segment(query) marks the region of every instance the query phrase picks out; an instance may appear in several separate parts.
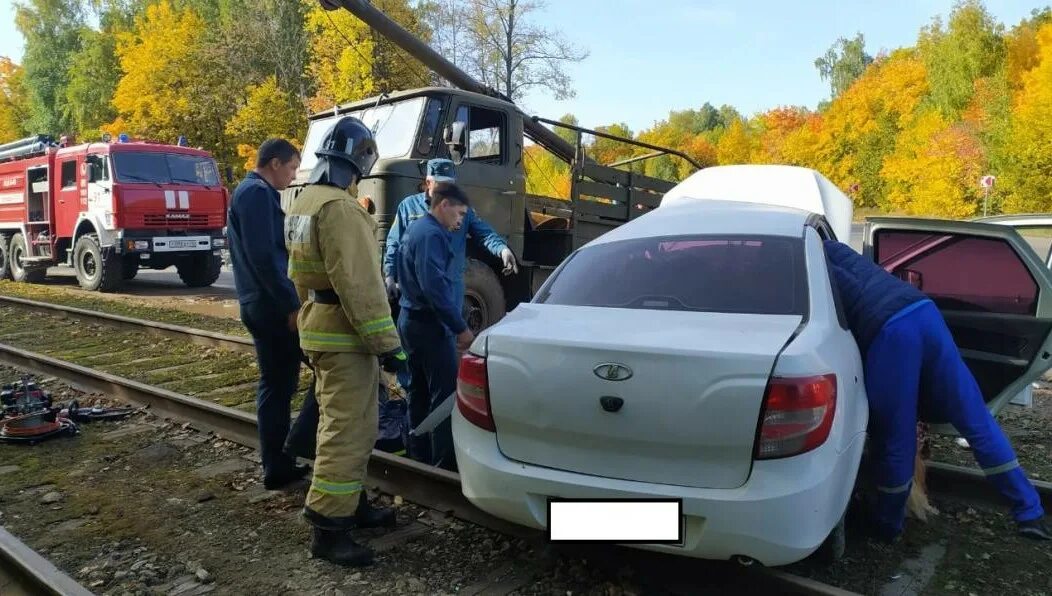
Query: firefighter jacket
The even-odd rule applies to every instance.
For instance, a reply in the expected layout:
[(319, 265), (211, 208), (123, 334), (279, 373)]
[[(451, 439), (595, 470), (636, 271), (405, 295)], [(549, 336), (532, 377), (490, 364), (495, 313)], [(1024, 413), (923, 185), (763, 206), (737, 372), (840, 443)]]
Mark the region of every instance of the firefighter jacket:
[(353, 198), (352, 193), (327, 185), (309, 185), (294, 201), (287, 214), (285, 224), (285, 240), (289, 253), (288, 272), (301, 298), (306, 299), (298, 317), (301, 349), (322, 352), (355, 352), (381, 355), (400, 349), (400, 341), (392, 317), (379, 267), (380, 253), (376, 239), (377, 223)]

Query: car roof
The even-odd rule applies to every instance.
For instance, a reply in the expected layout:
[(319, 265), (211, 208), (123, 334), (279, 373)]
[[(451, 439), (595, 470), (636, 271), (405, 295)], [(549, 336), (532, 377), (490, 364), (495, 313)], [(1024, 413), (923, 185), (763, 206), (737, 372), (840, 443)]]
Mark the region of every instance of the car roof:
[(783, 206), (712, 199), (701, 201), (685, 201), (655, 209), (596, 238), (588, 245), (597, 245), (624, 240), (652, 237), (707, 234), (716, 235), (767, 235), (801, 237), (808, 218), (813, 215), (810, 211)]

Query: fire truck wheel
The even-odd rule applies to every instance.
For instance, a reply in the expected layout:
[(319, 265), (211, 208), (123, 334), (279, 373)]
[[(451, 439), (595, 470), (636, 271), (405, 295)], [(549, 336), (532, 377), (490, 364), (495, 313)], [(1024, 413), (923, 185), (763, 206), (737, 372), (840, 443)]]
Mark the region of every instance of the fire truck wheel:
[(9, 237), (4, 235), (0, 235), (0, 280), (11, 278), (11, 272), (8, 255), (9, 254), (8, 247)]
[(120, 258), (114, 255), (104, 255), (96, 234), (87, 234), (80, 237), (77, 241), (74, 248), (74, 267), (77, 279), (82, 288), (92, 291), (112, 292), (118, 288), (122, 279), (122, 268)]
[(220, 274), (222, 263), (221, 257), (209, 254), (197, 255), (185, 258), (176, 263), (178, 275), (185, 285), (193, 288), (210, 286), (217, 280)]
[(139, 269), (139, 256), (136, 254), (132, 254), (124, 257), (122, 260), (122, 276), (124, 280), (129, 280), (135, 278)]
[(28, 246), (22, 234), (14, 234), (7, 249), (8, 258), (7, 262), (9, 267), (12, 279), (17, 282), (32, 283), (40, 283), (46, 278), (46, 268), (42, 267), (27, 267), (20, 261), (24, 258), (29, 255)]

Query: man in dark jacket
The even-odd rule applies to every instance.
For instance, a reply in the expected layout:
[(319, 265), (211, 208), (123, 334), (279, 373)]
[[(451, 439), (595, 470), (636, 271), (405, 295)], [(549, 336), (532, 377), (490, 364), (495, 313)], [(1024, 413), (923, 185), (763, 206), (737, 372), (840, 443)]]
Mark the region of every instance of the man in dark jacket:
[(952, 425), (971, 443), (975, 457), (989, 480), (1012, 505), (1012, 512), (1022, 536), (1039, 539), (1052, 539), (1043, 519), (1044, 514), (1038, 494), (1020, 466), (1010, 444), (985, 405), (978, 383), (964, 362), (937, 307), (924, 293), (884, 270), (843, 243), (826, 240), (825, 247), (836, 288), (840, 294), (849, 326), (858, 344), (864, 363), (864, 374), (870, 414), (869, 430), (878, 495), (874, 523), (878, 537), (892, 541), (902, 532), (907, 498), (911, 489), (917, 444), (916, 430), (920, 410)]
[[(452, 231), (460, 226), (469, 207), (467, 196), (453, 183), (441, 183), (434, 188), (428, 213), (414, 223), (405, 236), (400, 251), (397, 274), (401, 290), (398, 330), (407, 353), (410, 376), (408, 403), (410, 427), (415, 428), (436, 408), (456, 390), (457, 348), (467, 349), (474, 337), (463, 318), (455, 277), (459, 275), (455, 250), (452, 245)], [(409, 454), (413, 459), (451, 470), (456, 470), (451, 431), (451, 421), (447, 419), (432, 432), (430, 437), (410, 437)]]
[[(285, 139), (271, 138), (259, 147), (256, 167), (235, 189), (229, 208), (227, 233), (242, 321), (253, 337), (260, 374), (256, 404), (264, 484), (267, 489), (279, 488), (304, 477), (307, 466), (297, 466), (294, 457), (284, 452), (283, 447), (289, 433), (291, 400), (298, 386), (302, 358), (297, 331), (297, 316), (300, 304), (295, 287), (287, 275), (288, 258), (284, 237), (284, 214), (281, 208), (279, 191), (284, 190), (295, 177), (300, 161), (299, 151)], [(314, 415), (317, 407), (311, 393), (300, 416)]]

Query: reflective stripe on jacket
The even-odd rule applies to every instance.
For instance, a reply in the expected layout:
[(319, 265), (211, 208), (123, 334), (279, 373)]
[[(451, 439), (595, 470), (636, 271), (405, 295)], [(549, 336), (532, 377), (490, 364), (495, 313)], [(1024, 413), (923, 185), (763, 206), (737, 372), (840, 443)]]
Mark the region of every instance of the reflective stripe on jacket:
[[(305, 350), (328, 352), (360, 352), (380, 355), (399, 348), (400, 342), (391, 314), (380, 270), (376, 267), (380, 256), (376, 239), (377, 223), (347, 192), (328, 185), (309, 185), (294, 201), (287, 214), (285, 224), (285, 239), (289, 253), (288, 273), (304, 303), (298, 318), (301, 347)], [(321, 304), (309, 298), (308, 290), (333, 290), (339, 298), (339, 304)]]

